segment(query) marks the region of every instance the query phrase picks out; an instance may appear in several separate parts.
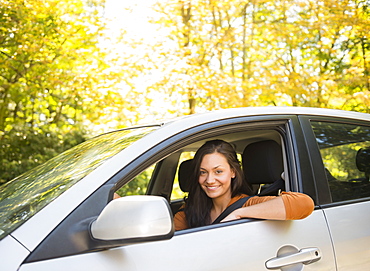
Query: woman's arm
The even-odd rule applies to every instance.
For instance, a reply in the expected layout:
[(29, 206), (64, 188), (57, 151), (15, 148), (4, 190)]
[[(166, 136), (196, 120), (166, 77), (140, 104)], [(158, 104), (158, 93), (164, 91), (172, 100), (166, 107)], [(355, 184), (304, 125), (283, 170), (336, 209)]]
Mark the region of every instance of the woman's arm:
[(253, 197), (249, 199), (245, 205), (241, 208), (236, 210), (222, 221), (226, 221), (243, 218), (257, 218), (264, 219), (285, 220), (289, 220), (302, 219), (310, 215), (314, 209), (314, 203), (312, 199), (308, 195), (300, 193), (294, 192), (283, 192), (281, 196), (275, 197), (268, 196), (264, 197)]
[(254, 218), (265, 219), (282, 220), (286, 220), (286, 213), (284, 203), (282, 197), (276, 197), (272, 199), (258, 204), (240, 208), (234, 211), (221, 221), (223, 222), (243, 218)]

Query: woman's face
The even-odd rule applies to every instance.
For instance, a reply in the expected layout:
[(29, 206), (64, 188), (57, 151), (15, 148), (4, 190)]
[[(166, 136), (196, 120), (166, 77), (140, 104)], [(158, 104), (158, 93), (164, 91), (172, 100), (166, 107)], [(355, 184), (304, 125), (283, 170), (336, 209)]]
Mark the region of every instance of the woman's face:
[(231, 178), (235, 178), (235, 173), (230, 167), (226, 159), (223, 154), (217, 153), (208, 154), (204, 156), (201, 162), (200, 166), (200, 170), (199, 183), (204, 191), (210, 198), (214, 199), (218, 199), (222, 198), (229, 199), (231, 198)]

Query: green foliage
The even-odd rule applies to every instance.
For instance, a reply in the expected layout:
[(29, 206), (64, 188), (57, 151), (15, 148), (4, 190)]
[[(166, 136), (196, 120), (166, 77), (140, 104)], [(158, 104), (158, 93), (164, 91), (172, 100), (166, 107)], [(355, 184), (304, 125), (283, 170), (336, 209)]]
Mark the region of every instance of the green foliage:
[(4, 182), (24, 171), (48, 159), (69, 147), (83, 141), (86, 133), (92, 131), (91, 122), (96, 125), (103, 124), (108, 120), (104, 116), (121, 109), (119, 104), (123, 104), (121, 96), (112, 87), (120, 81), (120, 73), (109, 68), (115, 65), (115, 60), (107, 60), (108, 51), (100, 46), (105, 29), (105, 22), (103, 16), (104, 1), (96, 0), (90, 1), (49, 0), (45, 1), (1, 0), (0, 11), (0, 114), (1, 168), (0, 179)]
[(132, 180), (116, 191), (117, 194), (121, 196), (136, 195), (145, 195), (146, 192), (152, 175), (155, 168), (155, 165), (153, 165), (147, 169), (137, 176)]
[(0, 184), (4, 183), (33, 168), (45, 162), (60, 153), (84, 141), (85, 137), (83, 129), (75, 129), (65, 133), (61, 136), (60, 134), (53, 131), (47, 131), (41, 130), (36, 132), (32, 129), (22, 127), (13, 129), (2, 136), (0, 143)]
[(0, 20), (2, 24), (0, 31), (0, 131), (10, 131), (14, 124), (27, 122), (33, 127), (43, 125), (50, 125), (55, 124), (58, 128), (67, 122), (70, 124), (81, 123), (87, 120), (94, 121), (98, 119), (100, 110), (107, 107), (107, 103), (112, 103), (111, 93), (104, 91), (117, 82), (114, 78), (114, 72), (107, 72), (109, 65), (105, 62), (106, 52), (99, 47), (100, 34), (105, 27), (99, 12), (103, 5), (97, 1), (88, 1), (89, 7), (83, 0), (75, 1), (26, 1), (17, 0), (15, 1), (4, 1), (0, 8)]

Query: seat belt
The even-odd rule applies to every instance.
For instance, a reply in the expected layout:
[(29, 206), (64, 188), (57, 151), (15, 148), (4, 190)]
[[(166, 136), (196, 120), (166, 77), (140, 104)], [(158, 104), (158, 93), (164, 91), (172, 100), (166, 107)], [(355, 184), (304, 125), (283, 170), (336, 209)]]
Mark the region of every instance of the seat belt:
[(249, 198), (254, 197), (252, 196), (247, 196), (249, 197), (245, 197), (238, 200), (226, 208), (212, 223), (212, 224), (216, 224), (219, 223), (225, 218), (232, 212), (237, 209), (241, 208)]

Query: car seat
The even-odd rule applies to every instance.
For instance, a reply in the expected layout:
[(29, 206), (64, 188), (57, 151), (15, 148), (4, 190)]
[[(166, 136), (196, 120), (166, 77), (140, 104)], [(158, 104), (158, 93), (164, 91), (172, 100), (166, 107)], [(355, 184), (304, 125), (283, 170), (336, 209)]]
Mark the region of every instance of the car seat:
[(284, 167), (283, 164), (282, 148), (275, 140), (264, 140), (247, 145), (244, 150), (242, 156), (242, 161), (243, 169), (247, 182), (253, 187), (257, 187), (256, 195), (257, 194), (261, 196), (270, 195), (279, 195), (280, 191), (285, 190), (285, 182), (283, 178)]
[[(178, 170), (177, 175), (180, 188), (185, 193), (190, 191), (190, 176), (193, 171), (193, 166), (192, 159), (190, 159), (182, 162), (181, 163)], [(184, 199), (176, 199), (178, 200), (171, 201), (171, 202), (170, 206), (173, 214), (175, 214), (180, 210), (182, 210), (181, 206), (184, 204)]]
[(369, 180), (370, 174), (370, 147), (365, 147), (367, 148), (362, 148), (357, 151), (356, 156), (356, 166), (359, 171), (364, 173), (363, 177), (352, 179), (346, 182), (340, 182), (342, 185), (339, 197), (335, 194), (335, 190), (331, 188), (332, 195), (333, 201), (341, 201), (346, 200), (357, 199), (366, 197), (370, 197), (370, 184)]
[(193, 159), (189, 159), (182, 162), (179, 167), (178, 174), (178, 179), (180, 187), (180, 189), (184, 192), (189, 192), (190, 190), (190, 176), (194, 169), (193, 168)]
[(362, 148), (357, 152), (356, 157), (356, 166), (360, 172), (366, 173), (365, 174), (364, 178), (365, 180), (363, 181), (369, 181), (370, 169), (370, 148)]

